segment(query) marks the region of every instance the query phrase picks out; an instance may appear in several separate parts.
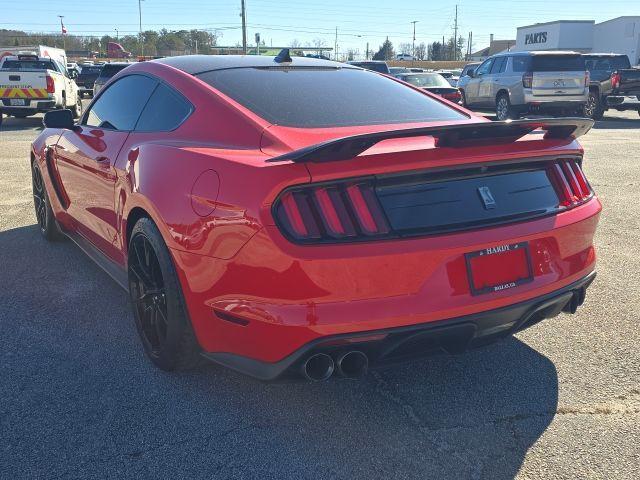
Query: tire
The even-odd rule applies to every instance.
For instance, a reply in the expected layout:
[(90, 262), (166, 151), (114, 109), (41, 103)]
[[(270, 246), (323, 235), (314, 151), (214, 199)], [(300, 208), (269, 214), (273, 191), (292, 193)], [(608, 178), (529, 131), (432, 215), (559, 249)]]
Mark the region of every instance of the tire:
[(151, 361), (159, 368), (166, 371), (191, 369), (201, 363), (200, 349), (188, 317), (180, 284), (171, 256), (157, 227), (150, 218), (141, 218), (133, 228), (129, 244), (128, 269), (129, 289), (135, 324), (146, 354)]
[(83, 109), (82, 105), (82, 101), (80, 95), (78, 94), (77, 96), (76, 103), (72, 109), (71, 109), (73, 116), (73, 118), (78, 119), (82, 114)]
[(466, 96), (464, 92), (464, 90), (460, 90), (461, 98), (460, 103), (464, 108), (468, 108), (468, 105), (466, 101)]
[(584, 107), (584, 115), (589, 118), (596, 120), (601, 120), (604, 115), (604, 109), (599, 95), (597, 91), (590, 90), (589, 95), (587, 102)]
[(35, 211), (37, 223), (41, 234), (46, 240), (50, 242), (62, 240), (64, 237), (59, 228), (51, 207), (49, 198), (40, 168), (35, 159), (32, 164), (32, 185)]
[(510, 103), (508, 95), (504, 93), (502, 93), (497, 96), (496, 101), (496, 116), (499, 121), (504, 121), (510, 119), (514, 119), (518, 117)]

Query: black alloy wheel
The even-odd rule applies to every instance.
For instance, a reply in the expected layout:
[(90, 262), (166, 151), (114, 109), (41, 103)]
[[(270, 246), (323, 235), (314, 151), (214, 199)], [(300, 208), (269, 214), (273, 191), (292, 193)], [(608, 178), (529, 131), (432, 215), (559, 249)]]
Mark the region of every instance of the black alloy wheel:
[(146, 350), (153, 357), (159, 357), (167, 338), (169, 324), (165, 285), (162, 273), (157, 256), (149, 241), (144, 234), (138, 234), (132, 239), (130, 247), (132, 251), (128, 268), (130, 288), (136, 322)]
[(42, 174), (36, 160), (33, 161), (32, 168), (32, 187), (34, 203), (34, 208), (37, 222), (41, 235), (48, 241), (54, 241), (61, 240), (65, 237), (60, 231), (52, 210), (50, 202)]
[(150, 218), (144, 217), (135, 224), (130, 235), (128, 254), (128, 273), (129, 293), (133, 309), (135, 324), (146, 354), (155, 365), (164, 371), (185, 370), (198, 366), (201, 362), (200, 348), (189, 319), (182, 290), (171, 255), (157, 226)]
[(46, 213), (46, 194), (44, 188), (44, 182), (41, 174), (39, 168), (35, 167), (33, 171), (32, 178), (34, 205), (37, 222), (41, 232), (44, 235), (46, 231), (47, 224)]

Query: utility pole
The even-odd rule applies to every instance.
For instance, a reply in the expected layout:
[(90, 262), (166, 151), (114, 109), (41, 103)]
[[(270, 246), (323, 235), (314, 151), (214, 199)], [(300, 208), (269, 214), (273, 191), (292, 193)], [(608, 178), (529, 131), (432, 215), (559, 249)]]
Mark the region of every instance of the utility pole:
[(453, 53), (453, 60), (458, 60), (457, 56), (458, 56), (457, 46), (458, 42), (458, 35), (457, 37), (458, 29), (458, 6), (456, 3), (455, 10), (454, 32)]
[(117, 28), (114, 29), (116, 33), (116, 39), (118, 43), (119, 41), (119, 33)]
[(139, 39), (141, 50), (141, 57), (144, 57), (144, 45), (142, 33), (142, 21), (141, 4), (142, 0), (139, 0)]
[(241, 7), (242, 29), (242, 38), (243, 54), (247, 55), (247, 48), (246, 25), (246, 17), (245, 0), (241, 0)]
[(367, 42), (366, 45), (366, 49), (365, 60), (369, 60), (369, 42)]
[(415, 42), (416, 38), (415, 33), (416, 23), (418, 23), (418, 21), (414, 21), (410, 22), (413, 24), (413, 32), (412, 51), (412, 66), (415, 59)]
[(63, 23), (63, 20), (64, 16), (60, 15), (57, 16), (60, 18), (61, 26), (61, 33), (63, 40), (63, 49), (66, 50), (66, 46), (65, 31)]
[(338, 46), (338, 28), (336, 25), (335, 33), (334, 52), (334, 60), (337, 61), (338, 61), (338, 50), (337, 52)]

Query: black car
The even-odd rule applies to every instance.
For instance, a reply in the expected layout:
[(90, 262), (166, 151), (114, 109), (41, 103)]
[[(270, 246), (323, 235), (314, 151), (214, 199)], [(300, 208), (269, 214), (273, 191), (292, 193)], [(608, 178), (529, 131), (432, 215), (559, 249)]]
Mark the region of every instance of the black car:
[(93, 94), (96, 95), (101, 88), (115, 75), (122, 70), (132, 63), (117, 63), (107, 63), (102, 66), (99, 75), (95, 81), (93, 89)]
[(101, 66), (85, 66), (80, 68), (80, 72), (78, 76), (75, 81), (78, 86), (78, 90), (81, 98), (86, 94), (93, 97), (94, 84), (99, 75), (102, 68)]
[(347, 62), (348, 64), (385, 74), (390, 74), (389, 68), (386, 62), (380, 61), (369, 60), (367, 61), (351, 61)]
[(601, 119), (608, 108), (614, 108), (618, 110), (639, 110), (640, 104), (636, 97), (626, 101), (625, 97), (635, 97), (634, 92), (621, 93), (620, 89), (621, 79), (624, 75), (628, 87), (632, 82), (627, 81), (633, 77), (640, 77), (640, 71), (632, 68), (628, 56), (623, 54), (605, 53), (590, 53), (584, 55), (586, 68), (590, 74), (589, 95), (588, 103), (585, 107), (585, 115), (596, 120)]

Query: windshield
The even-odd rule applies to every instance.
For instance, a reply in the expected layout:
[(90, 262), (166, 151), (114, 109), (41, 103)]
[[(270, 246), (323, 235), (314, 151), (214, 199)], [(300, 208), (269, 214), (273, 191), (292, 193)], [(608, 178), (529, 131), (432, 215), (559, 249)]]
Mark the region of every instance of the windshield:
[(406, 82), (418, 87), (450, 87), (450, 85), (447, 81), (442, 75), (438, 74), (416, 74), (414, 75), (410, 75), (402, 76), (401, 79)]
[(5, 60), (2, 65), (2, 69), (15, 70), (52, 70), (57, 71), (52, 61), (48, 60)]
[(238, 68), (210, 71), (196, 76), (273, 124), (297, 127), (334, 127), (360, 125), (388, 124), (451, 120), (460, 120), (468, 118), (458, 111), (392, 79), (369, 71), (351, 68), (302, 68), (279, 67), (275, 68)]
[(363, 68), (381, 73), (389, 73), (389, 68), (386, 63), (370, 62), (352, 62), (351, 64), (355, 66)]

